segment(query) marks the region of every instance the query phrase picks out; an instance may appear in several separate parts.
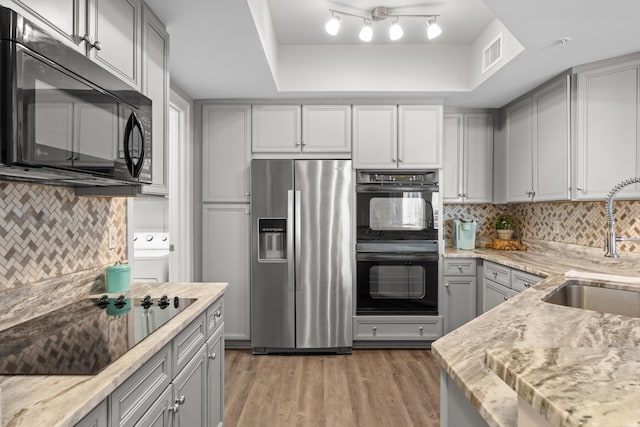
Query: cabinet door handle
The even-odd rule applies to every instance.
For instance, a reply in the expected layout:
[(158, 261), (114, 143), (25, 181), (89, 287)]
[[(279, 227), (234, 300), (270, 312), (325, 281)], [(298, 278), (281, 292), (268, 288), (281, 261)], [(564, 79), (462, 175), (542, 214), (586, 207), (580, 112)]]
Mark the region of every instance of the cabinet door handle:
[(394, 158), (392, 157), (391, 161), (395, 163), (397, 162), (396, 158)]
[(449, 283), (445, 283), (445, 287), (448, 288), (449, 288)]
[(494, 278), (497, 278), (498, 273), (494, 271), (493, 273), (492, 271)]
[(246, 215), (250, 215), (250, 210), (249, 212), (248, 210), (243, 213)]
[(576, 187), (577, 190), (582, 192), (583, 190), (584, 192), (584, 187), (580, 186)]
[(524, 282), (524, 286), (525, 288), (529, 288), (531, 285), (530, 283)]
[(298, 146), (302, 145), (301, 144), (301, 142), (299, 141), (295, 141), (295, 145)]
[(222, 313), (221, 312), (219, 309), (215, 314), (214, 317), (218, 318), (218, 319), (220, 318)]
[(400, 158), (398, 158), (398, 162), (403, 162), (404, 160)]
[(102, 50), (102, 46), (100, 42), (98, 41), (97, 40), (94, 44), (92, 37), (88, 34), (87, 34), (79, 39), (82, 41), (86, 42), (89, 47), (89, 49), (96, 49), (97, 51)]
[(457, 266), (460, 272), (463, 272), (463, 266), (461, 265), (459, 265)]
[(210, 359), (214, 360), (216, 357), (217, 356), (215, 352), (214, 352), (210, 354), (209, 357)]
[(250, 196), (250, 192), (245, 192), (245, 196), (248, 197)]

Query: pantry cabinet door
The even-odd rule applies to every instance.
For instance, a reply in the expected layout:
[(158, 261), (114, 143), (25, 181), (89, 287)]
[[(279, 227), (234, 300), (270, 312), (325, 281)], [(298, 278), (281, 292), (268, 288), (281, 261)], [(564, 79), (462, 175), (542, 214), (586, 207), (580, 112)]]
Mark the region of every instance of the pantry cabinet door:
[(218, 203), (214, 204), (205, 203), (203, 207), (202, 220), (203, 233), (202, 238), (202, 280), (208, 282), (227, 282), (228, 286), (225, 290), (224, 302), (225, 308), (224, 334), (226, 340), (251, 340), (250, 321), (250, 229), (251, 225), (250, 209), (248, 205), (227, 204)]
[(530, 194), (533, 188), (532, 180), (532, 100), (529, 96), (528, 98), (509, 107), (506, 111), (507, 144), (508, 156), (508, 202), (523, 202), (531, 200)]

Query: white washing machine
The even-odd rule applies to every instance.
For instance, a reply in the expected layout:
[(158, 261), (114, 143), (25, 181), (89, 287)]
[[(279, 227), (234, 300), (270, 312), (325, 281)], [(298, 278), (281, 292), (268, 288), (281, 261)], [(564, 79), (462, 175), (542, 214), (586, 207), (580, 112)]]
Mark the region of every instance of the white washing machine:
[(162, 232), (148, 232), (144, 233), (134, 233), (134, 275), (133, 282), (154, 282), (159, 283), (164, 282), (168, 282), (169, 278), (168, 272), (170, 247), (169, 240), (169, 234)]

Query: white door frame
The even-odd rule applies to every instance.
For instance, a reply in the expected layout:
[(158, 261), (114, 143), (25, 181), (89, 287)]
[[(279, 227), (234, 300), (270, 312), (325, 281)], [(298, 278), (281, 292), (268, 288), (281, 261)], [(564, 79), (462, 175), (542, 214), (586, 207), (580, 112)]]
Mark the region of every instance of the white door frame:
[(170, 240), (174, 248), (169, 257), (169, 282), (191, 282), (194, 276), (193, 249), (193, 140), (191, 128), (192, 124), (192, 103), (171, 88), (169, 107), (169, 139), (168, 143), (169, 183), (169, 224)]

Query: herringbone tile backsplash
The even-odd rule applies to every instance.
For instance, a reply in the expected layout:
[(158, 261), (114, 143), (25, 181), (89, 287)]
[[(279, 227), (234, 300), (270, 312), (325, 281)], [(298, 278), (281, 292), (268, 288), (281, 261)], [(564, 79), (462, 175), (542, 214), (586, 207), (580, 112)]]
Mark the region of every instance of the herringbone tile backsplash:
[[(529, 238), (594, 247), (602, 247), (607, 226), (604, 201), (596, 202), (549, 202), (500, 205), (476, 205), (448, 204), (444, 206), (445, 234), (451, 237), (452, 231), (450, 220), (454, 218), (469, 218), (478, 220), (478, 235), (495, 236), (494, 223), (498, 216), (505, 214), (512, 216), (517, 221), (517, 232), (521, 238)], [(617, 235), (628, 237), (640, 237), (640, 201), (635, 200), (631, 201), (616, 200), (614, 205)], [(619, 242), (618, 247), (621, 251), (640, 252), (640, 244), (636, 242)], [(556, 220), (560, 223), (560, 232), (554, 232), (552, 226)]]
[[(0, 292), (58, 276), (126, 259), (126, 200), (121, 198), (106, 198), (76, 197), (72, 188), (5, 182), (0, 182), (0, 263)], [(108, 250), (108, 229), (113, 226), (117, 231), (117, 249)]]

